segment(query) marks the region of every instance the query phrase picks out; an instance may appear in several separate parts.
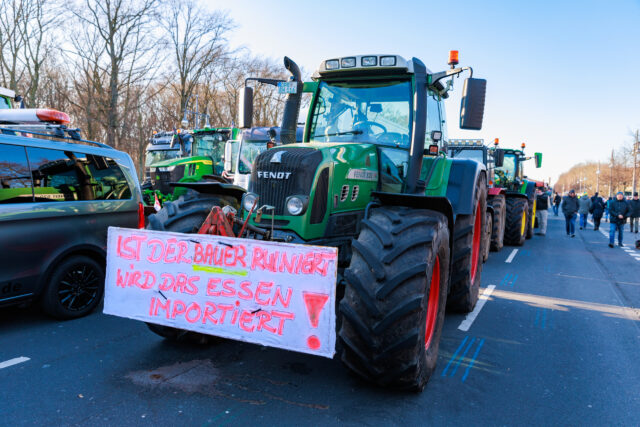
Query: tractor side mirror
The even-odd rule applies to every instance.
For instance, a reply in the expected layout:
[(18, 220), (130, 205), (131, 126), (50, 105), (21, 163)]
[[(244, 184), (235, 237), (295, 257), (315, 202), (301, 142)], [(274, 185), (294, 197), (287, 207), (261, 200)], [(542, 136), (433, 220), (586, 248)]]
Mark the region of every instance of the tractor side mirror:
[(542, 165), (542, 153), (536, 152), (538, 153), (534, 153), (535, 159), (535, 164), (536, 168), (540, 168)]
[(252, 127), (253, 107), (253, 88), (246, 86), (240, 90), (238, 114), (238, 127), (242, 129), (250, 128)]
[(502, 167), (504, 163), (504, 155), (505, 153), (503, 149), (495, 149), (493, 154), (494, 160), (494, 166), (497, 167)]
[(460, 116), (460, 129), (481, 130), (482, 126), (484, 111), (486, 92), (486, 79), (467, 78), (464, 83), (461, 101)]

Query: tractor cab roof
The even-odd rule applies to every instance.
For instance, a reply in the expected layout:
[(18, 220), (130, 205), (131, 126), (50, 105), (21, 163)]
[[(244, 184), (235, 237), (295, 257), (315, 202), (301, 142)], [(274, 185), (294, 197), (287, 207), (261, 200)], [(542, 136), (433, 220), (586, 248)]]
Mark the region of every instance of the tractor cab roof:
[[(313, 81), (323, 78), (328, 78), (352, 76), (365, 75), (409, 75), (414, 73), (414, 65), (417, 59), (406, 60), (401, 56), (397, 55), (379, 54), (371, 54), (367, 55), (360, 55), (341, 57), (324, 60), (312, 76)], [(426, 73), (430, 74), (429, 69)]]
[[(275, 130), (276, 134), (275, 141), (280, 141), (280, 135), (281, 127), (253, 127), (255, 128), (246, 129), (242, 131), (241, 139), (244, 141), (250, 141), (263, 142), (271, 140), (267, 132), (271, 129)], [(296, 132), (296, 141), (302, 141), (304, 126), (298, 126)]]

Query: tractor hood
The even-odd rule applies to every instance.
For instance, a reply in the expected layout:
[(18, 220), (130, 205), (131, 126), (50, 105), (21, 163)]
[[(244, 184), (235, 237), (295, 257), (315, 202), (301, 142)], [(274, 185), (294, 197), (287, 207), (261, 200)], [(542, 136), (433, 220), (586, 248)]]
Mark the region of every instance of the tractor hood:
[(174, 159), (170, 159), (158, 162), (151, 165), (148, 167), (155, 168), (170, 167), (175, 166), (182, 165), (190, 163), (199, 162), (203, 162), (209, 164), (213, 163), (211, 157), (203, 156), (198, 156), (194, 157), (189, 157)]

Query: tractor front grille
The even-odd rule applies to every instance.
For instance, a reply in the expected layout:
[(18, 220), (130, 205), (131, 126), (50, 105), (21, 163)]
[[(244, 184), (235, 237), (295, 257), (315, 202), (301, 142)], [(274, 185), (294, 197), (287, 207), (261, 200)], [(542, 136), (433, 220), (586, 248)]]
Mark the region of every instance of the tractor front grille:
[(316, 149), (301, 147), (283, 147), (265, 151), (256, 158), (251, 178), (250, 191), (256, 193), (259, 197), (259, 205), (270, 205), (275, 207), (275, 215), (282, 215), (286, 213), (285, 206), (286, 198), (293, 195), (309, 195), (312, 187), (316, 170), (322, 159), (322, 153)]

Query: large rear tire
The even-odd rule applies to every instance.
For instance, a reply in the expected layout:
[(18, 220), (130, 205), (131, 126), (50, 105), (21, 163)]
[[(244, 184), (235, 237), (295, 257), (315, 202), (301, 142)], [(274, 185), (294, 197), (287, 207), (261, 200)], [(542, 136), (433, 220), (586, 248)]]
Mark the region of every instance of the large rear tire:
[(346, 290), (339, 307), (342, 320), (339, 336), (343, 347), (341, 359), (349, 369), (364, 379), (379, 385), (401, 389), (422, 390), (435, 369), (444, 317), (449, 276), (449, 231), (446, 217), (438, 212), (400, 207), (381, 207), (373, 210), (369, 219), (362, 220), (363, 230), (353, 244), (353, 254), (349, 268), (345, 270)]
[(521, 246), (524, 244), (526, 235), (528, 218), (528, 200), (520, 197), (510, 197), (506, 199), (507, 209), (507, 215), (505, 229), (504, 242), (508, 245)]
[[(187, 194), (180, 196), (178, 200), (165, 202), (159, 213), (149, 215), (147, 229), (185, 233), (197, 233), (213, 206), (222, 206), (230, 205), (237, 208), (237, 202), (234, 198), (213, 196), (201, 194), (190, 190)], [(147, 323), (148, 328), (153, 332), (170, 341), (183, 341), (200, 344), (208, 344), (216, 339), (212, 336), (156, 324)]]
[(458, 215), (454, 227), (452, 267), (452, 275), (450, 287), (450, 293), (447, 299), (447, 308), (453, 311), (465, 313), (472, 311), (478, 300), (482, 268), (482, 247), (481, 243), (485, 234), (486, 193), (487, 194), (485, 175), (481, 174), (476, 184), (474, 195), (472, 215)]
[(499, 194), (488, 199), (488, 203), (494, 208), (493, 226), (491, 238), (491, 251), (497, 252), (501, 250), (504, 244), (506, 213), (506, 202), (504, 194)]

